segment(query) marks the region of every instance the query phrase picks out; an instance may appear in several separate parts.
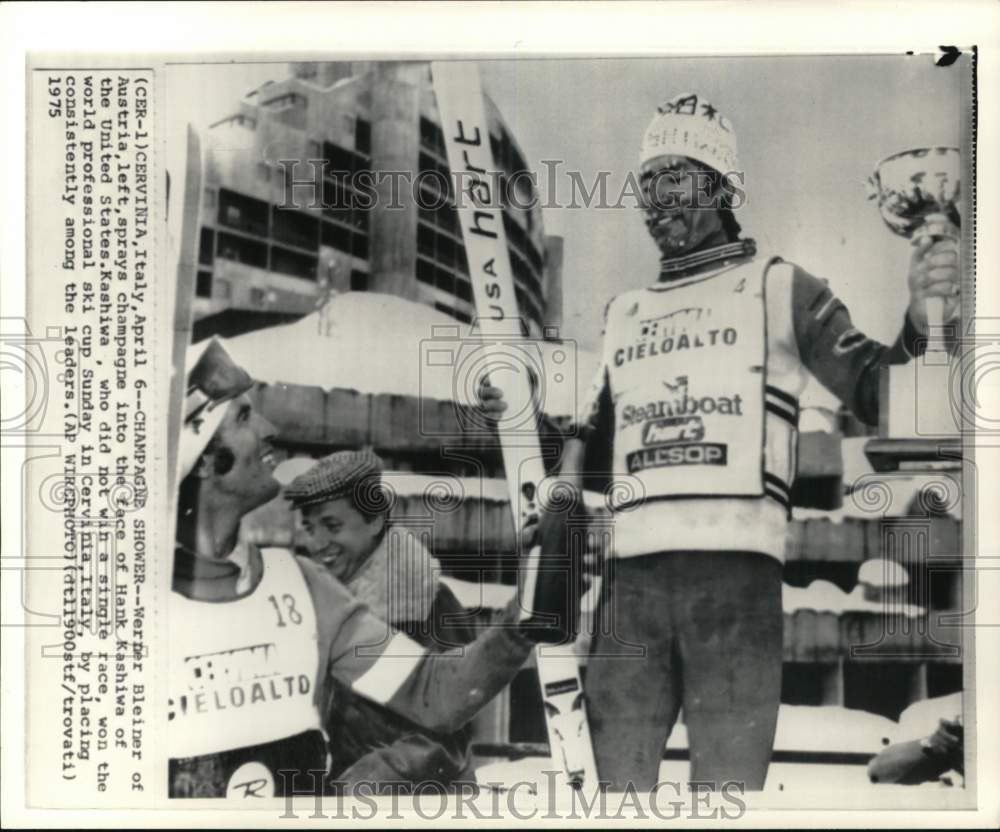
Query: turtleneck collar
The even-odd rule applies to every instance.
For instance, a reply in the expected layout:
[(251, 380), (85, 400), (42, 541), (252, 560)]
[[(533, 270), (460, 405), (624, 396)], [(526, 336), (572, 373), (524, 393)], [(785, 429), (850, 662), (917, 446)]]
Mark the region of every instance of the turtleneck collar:
[(228, 558), (213, 559), (200, 556), (187, 547), (178, 543), (175, 548), (172, 587), (173, 591), (196, 601), (221, 602), (238, 600), (254, 590), (263, 574), (263, 563), (260, 551), (255, 545), (240, 542)]
[(666, 282), (690, 276), (725, 264), (734, 260), (749, 258), (756, 254), (756, 242), (751, 239), (741, 239), (736, 241), (718, 244), (682, 256), (661, 259), (659, 281)]

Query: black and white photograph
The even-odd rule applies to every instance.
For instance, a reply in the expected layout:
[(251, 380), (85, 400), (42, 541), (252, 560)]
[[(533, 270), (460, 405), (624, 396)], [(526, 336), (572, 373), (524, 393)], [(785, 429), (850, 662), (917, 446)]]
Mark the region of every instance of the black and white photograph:
[[(675, 823), (824, 825), (847, 810), (875, 826), (906, 813), (996, 812), (990, 679), (996, 609), (987, 473), (997, 400), (995, 319), (983, 308), (993, 147), (982, 142), (995, 43), (860, 49), (711, 49), (701, 31), (695, 48), (578, 50), (320, 49), (279, 41), (257, 51), (31, 52), (24, 63), (24, 317), (4, 314), (4, 446), (28, 515), (15, 542), (6, 532), (5, 639), (18, 638), (25, 757), (16, 801), (27, 809), (131, 809), (138, 824), (243, 823)], [(330, 3), (316, 20), (343, 27), (358, 6)], [(648, 18), (666, 26), (669, 3)]]
[[(186, 372), (173, 592), (192, 642), (172, 664), (171, 796), (216, 796), (278, 775), (280, 766), (316, 770), (331, 742), (334, 787), (458, 778), (469, 770), (502, 783), (553, 770), (580, 789), (589, 778), (646, 791), (669, 777), (748, 789), (962, 783), (962, 668), (959, 630), (938, 627), (934, 610), (961, 611), (961, 570), (939, 568), (961, 554), (960, 454), (902, 424), (915, 402), (879, 398), (894, 373), (911, 389), (932, 332), (959, 320), (962, 144), (969, 88), (968, 57), (943, 68), (926, 56), (876, 57), (440, 62), (342, 62), (170, 67), (167, 100), (195, 101), (193, 89), (248, 87), (204, 129), (196, 259), (189, 267), (192, 344)], [(474, 630), (474, 623), (517, 622), (535, 600), (516, 593), (517, 573), (537, 543), (569, 580), (549, 602), (572, 621), (588, 574), (599, 580), (576, 643), (580, 670), (550, 696), (538, 684), (548, 651), (529, 651), (530, 629)], [(295, 689), (255, 683), (259, 646), (283, 634), (282, 596), (306, 609), (302, 646), (267, 668)], [(559, 487), (550, 510), (506, 470), (511, 458), (518, 477), (535, 472)], [(536, 386), (511, 417), (495, 368)], [(408, 633), (416, 643), (408, 659), (386, 656)], [(586, 95), (552, 101), (575, 77)], [(366, 601), (375, 623), (353, 610), (351, 597)], [(365, 663), (351, 647), (379, 644)], [(255, 716), (286, 708), (289, 722)], [(614, 115), (595, 103), (619, 99)]]

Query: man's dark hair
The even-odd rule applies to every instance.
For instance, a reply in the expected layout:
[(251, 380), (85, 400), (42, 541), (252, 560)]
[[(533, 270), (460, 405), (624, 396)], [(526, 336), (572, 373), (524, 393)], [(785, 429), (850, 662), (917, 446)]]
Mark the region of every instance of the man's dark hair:
[(729, 241), (734, 242), (739, 239), (741, 227), (735, 217), (733, 207), (734, 199), (741, 204), (745, 196), (739, 186), (735, 184), (735, 180), (726, 175), (721, 174), (711, 169), (712, 179), (712, 197), (718, 199), (720, 204), (719, 213), (723, 228)]
[(741, 231), (741, 227), (735, 217), (734, 212), (730, 209), (720, 209), (719, 213), (723, 228), (730, 242), (734, 242), (739, 239)]

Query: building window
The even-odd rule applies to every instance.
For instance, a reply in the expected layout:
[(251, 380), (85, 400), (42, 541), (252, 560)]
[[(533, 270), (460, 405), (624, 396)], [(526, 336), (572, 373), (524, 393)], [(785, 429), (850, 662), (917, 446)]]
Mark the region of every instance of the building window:
[(335, 175), (339, 173), (353, 173), (357, 171), (369, 169), (369, 158), (367, 153), (359, 153), (339, 146), (330, 142), (324, 142), (323, 147), (324, 158), (329, 161), (326, 170), (327, 175)]
[(353, 226), (363, 233), (367, 234), (369, 230), (369, 217), (370, 209), (357, 207), (353, 209), (352, 222)]
[(316, 280), (317, 258), (300, 252), (278, 246), (271, 246), (270, 255), (270, 270), (310, 280)]
[(455, 276), (445, 269), (437, 267), (435, 270), (435, 286), (439, 289), (451, 295), (455, 295)]
[(471, 316), (467, 313), (445, 304), (441, 303), (435, 303), (434, 308), (439, 311), (465, 323), (471, 323)]
[(355, 128), (355, 149), (359, 152), (367, 155), (371, 153), (371, 125), (369, 121), (359, 117), (356, 121)]
[(210, 298), (212, 294), (212, 276), (211, 272), (205, 271), (198, 271), (196, 281), (196, 297)]
[(203, 227), (200, 234), (200, 241), (198, 262), (201, 264), (211, 266), (214, 259), (213, 244), (214, 246), (214, 233), (211, 228)]
[(438, 195), (439, 186), (443, 187), (447, 184), (449, 195), (451, 199), (451, 178), (449, 166), (426, 152), (419, 152), (418, 157), (418, 166), (419, 172), (424, 173), (431, 171), (437, 171), (438, 177), (426, 177), (421, 180), (421, 184), (432, 189), (426, 200), (428, 205), (433, 205), (441, 201)]
[(351, 291), (367, 291), (368, 287), (368, 276), (366, 273), (356, 270), (352, 270), (350, 277), (350, 285)]
[(449, 232), (456, 237), (461, 237), (461, 229), (457, 211), (453, 205), (447, 204), (436, 209), (420, 207), (418, 201), (418, 219)]
[(267, 268), (267, 246), (262, 242), (224, 232), (218, 233), (217, 256), (226, 259), (263, 269)]
[(435, 240), (437, 236), (433, 230), (423, 223), (418, 224), (417, 244), (418, 254), (433, 259), (435, 248)]
[(363, 260), (368, 260), (368, 238), (366, 234), (354, 233), (352, 240), (352, 255)]
[(272, 209), (272, 237), (280, 242), (312, 251), (316, 250), (318, 244), (319, 230), (319, 220), (306, 213), (279, 208), (275, 205)]
[(344, 184), (341, 179), (325, 178), (323, 182), (323, 209), (325, 214), (332, 219), (348, 225), (352, 224), (352, 213), (354, 198), (353, 191)]
[(222, 188), (219, 193), (219, 205), (218, 220), (220, 224), (252, 234), (266, 237), (268, 233), (268, 203), (231, 191)]
[(431, 286), (434, 286), (434, 268), (431, 262), (422, 258), (417, 257), (416, 274), (417, 280)]
[(461, 226), (457, 210), (454, 205), (450, 204), (439, 210), (439, 218), (444, 228), (456, 236), (461, 236)]
[(522, 319), (529, 319), (542, 326), (542, 316), (541, 309), (529, 295), (519, 286), (515, 285), (515, 293), (519, 312)]
[(437, 220), (446, 218), (450, 215), (445, 212), (420, 211), (419, 216), (417, 242), (418, 254), (461, 274), (468, 275), (468, 264), (464, 245), (449, 234), (438, 231), (431, 225)]
[(442, 157), (446, 157), (446, 150), (443, 132), (440, 126), (425, 117), (421, 117), (420, 122), (420, 144), (424, 147), (428, 149)]
[(456, 244), (453, 238), (447, 235), (438, 234), (437, 243), (437, 258), (440, 263), (451, 269), (456, 268)]
[(322, 245), (334, 248), (345, 253), (350, 254), (352, 250), (351, 239), (352, 235), (350, 230), (332, 222), (324, 222), (321, 231), (321, 241)]

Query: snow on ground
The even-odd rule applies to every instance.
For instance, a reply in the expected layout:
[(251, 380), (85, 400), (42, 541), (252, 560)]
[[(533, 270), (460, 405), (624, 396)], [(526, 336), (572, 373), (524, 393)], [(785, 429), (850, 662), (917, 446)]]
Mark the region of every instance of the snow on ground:
[[(816, 580), (804, 588), (783, 584), (783, 610), (790, 615), (800, 609), (841, 614), (850, 612), (885, 613), (887, 606), (884, 601), (869, 601), (864, 598), (864, 588), (858, 585), (848, 594), (827, 580)], [(488, 607), (501, 608), (513, 597), (514, 587), (505, 585), (469, 582), (445, 576), (443, 579), (462, 604), (471, 608)], [(895, 602), (891, 606), (892, 612), (914, 617), (922, 616), (925, 611), (922, 607)]]
[[(827, 580), (814, 580), (807, 587), (801, 588), (783, 584), (783, 611), (790, 614), (799, 609), (806, 609), (822, 612), (826, 611), (838, 614), (850, 612), (865, 612), (879, 614), (885, 613), (890, 607), (886, 601), (869, 601), (864, 596), (865, 588), (860, 584), (856, 585), (849, 594)], [(890, 606), (893, 614), (901, 614), (911, 617), (920, 617), (926, 613), (923, 607), (893, 601)]]
[[(873, 784), (869, 781), (866, 765), (791, 763), (771, 763), (762, 796), (786, 796), (794, 800), (795, 796), (810, 793), (809, 805), (817, 807), (813, 797), (818, 793), (831, 796), (831, 802), (824, 808), (843, 808), (862, 807), (887, 798), (898, 798), (900, 808), (908, 807), (907, 798), (917, 792), (935, 791), (944, 793), (960, 791), (937, 782), (922, 784), (918, 786), (899, 786), (888, 784)], [(551, 780), (544, 772), (551, 770), (551, 761), (547, 758), (532, 757), (516, 761), (490, 763), (477, 768), (475, 774), (477, 782), (482, 786), (502, 784), (502, 788), (525, 782), (530, 783), (535, 794), (546, 795)], [(662, 762), (658, 775), (659, 782), (680, 784), (683, 789), (689, 776), (689, 763), (684, 760), (670, 760)], [(665, 790), (662, 803), (671, 798), (676, 799), (675, 794)], [(519, 790), (531, 793), (532, 788), (521, 786)]]
[[(793, 509), (793, 518), (797, 520), (822, 519), (838, 524), (847, 519), (877, 519), (883, 516), (899, 516), (921, 489), (929, 484), (943, 481), (941, 476), (916, 476), (883, 478), (892, 494), (890, 506), (876, 512), (863, 509), (864, 499), (860, 494), (845, 496), (843, 507), (832, 511), (797, 507)], [(396, 471), (386, 471), (383, 476), (401, 496), (414, 496), (425, 492), (429, 486), (443, 482), (461, 499), (472, 498), (495, 502), (509, 502), (506, 479), (494, 477), (461, 477), (448, 473), (430, 474)], [(315, 459), (308, 457), (294, 457), (280, 463), (274, 474), (282, 483), (286, 483), (315, 464)], [(585, 504), (592, 511), (607, 510), (606, 495), (586, 490), (583, 494)], [(949, 513), (960, 520), (960, 502), (950, 504)]]
[[(889, 745), (912, 737), (901, 735), (899, 723), (861, 710), (832, 706), (796, 706), (780, 705), (774, 748), (778, 752), (829, 752), (874, 755)], [(775, 762), (770, 767), (764, 791), (768, 793), (807, 791), (847, 791), (856, 794), (885, 793), (887, 786), (870, 784), (865, 764), (808, 763)], [(548, 758), (527, 758), (522, 760), (487, 763), (476, 770), (479, 784), (496, 783), (510, 784), (526, 780), (537, 785), (536, 791), (543, 794), (550, 782), (543, 773), (552, 766)], [(663, 782), (684, 783), (689, 775), (689, 763), (684, 760), (667, 760), (662, 763), (659, 775)], [(686, 749), (688, 745), (687, 731), (682, 721), (677, 722), (666, 745), (668, 749)], [(933, 788), (942, 788), (936, 784), (929, 784)]]

